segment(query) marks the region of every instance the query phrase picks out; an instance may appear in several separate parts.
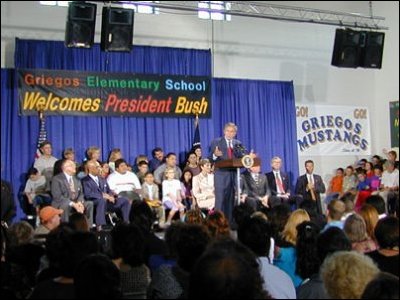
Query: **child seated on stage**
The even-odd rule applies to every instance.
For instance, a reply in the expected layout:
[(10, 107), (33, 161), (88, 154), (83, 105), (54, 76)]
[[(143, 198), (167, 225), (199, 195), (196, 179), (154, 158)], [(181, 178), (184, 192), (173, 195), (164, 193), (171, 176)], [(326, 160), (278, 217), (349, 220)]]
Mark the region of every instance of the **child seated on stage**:
[(181, 190), (181, 185), (179, 180), (174, 179), (175, 175), (175, 169), (171, 167), (167, 167), (164, 173), (166, 178), (162, 183), (162, 196), (163, 194), (162, 200), (163, 204), (166, 209), (170, 209), (168, 216), (167, 221), (165, 225), (168, 226), (171, 224), (172, 219), (177, 211), (181, 212), (180, 213), (180, 217), (182, 218), (184, 214), (185, 207), (182, 203)]
[(158, 185), (154, 183), (154, 176), (151, 172), (147, 172), (144, 177), (144, 181), (142, 185), (142, 197), (145, 202), (149, 205), (153, 212), (155, 212), (158, 220), (158, 224), (160, 228), (164, 228), (165, 224), (165, 214), (164, 209), (162, 205), (162, 203), (159, 199), (159, 190)]

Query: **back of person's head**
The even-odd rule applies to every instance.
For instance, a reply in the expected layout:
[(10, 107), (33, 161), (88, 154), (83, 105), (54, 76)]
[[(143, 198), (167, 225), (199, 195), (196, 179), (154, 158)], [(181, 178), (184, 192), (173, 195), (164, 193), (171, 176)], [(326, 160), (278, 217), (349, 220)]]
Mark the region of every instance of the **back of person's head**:
[(351, 214), (346, 220), (344, 224), (344, 228), (343, 229), (349, 239), (352, 243), (359, 242), (361, 242), (368, 238), (368, 236), (366, 230), (366, 225), (364, 220), (360, 215), (356, 214)]
[(129, 222), (132, 223), (136, 224), (140, 228), (146, 232), (150, 232), (152, 224), (155, 219), (155, 218), (151, 209), (146, 203), (145, 201), (134, 200), (132, 203), (130, 212), (129, 217)]
[(318, 257), (322, 264), (326, 257), (338, 251), (352, 251), (352, 246), (350, 241), (343, 231), (337, 227), (331, 227), (318, 235), (317, 241)]
[(206, 225), (210, 233), (213, 238), (218, 238), (229, 237), (230, 233), (230, 228), (228, 219), (227, 219), (222, 211), (218, 210), (214, 210), (213, 212), (210, 212), (206, 219)]
[(340, 251), (333, 254), (326, 258), (321, 267), (321, 275), (327, 292), (330, 297), (334, 299), (359, 299), (368, 283), (379, 273), (379, 269), (374, 263), (371, 258), (367, 256), (354, 251)]
[(27, 222), (25, 221), (21, 221), (11, 225), (8, 230), (9, 243), (8, 247), (14, 247), (32, 242), (34, 237), (34, 231), (33, 227)]
[(184, 228), (184, 223), (180, 222), (173, 222), (167, 229), (165, 233), (165, 241), (167, 246), (168, 252), (168, 257), (173, 259), (178, 257), (177, 256), (177, 243), (180, 236), (180, 231), (181, 233), (182, 228)]
[(120, 287), (120, 273), (118, 269), (112, 261), (107, 256), (99, 254), (92, 254), (83, 259), (78, 266), (75, 273), (74, 280), (75, 294), (77, 299), (120, 299), (122, 295)]
[(240, 205), (234, 207), (233, 210), (233, 218), (236, 224), (240, 227), (241, 223), (247, 218), (251, 216), (255, 211), (255, 209), (246, 202), (242, 203), (240, 203)]
[(81, 231), (88, 232), (90, 229), (89, 222), (85, 214), (84, 214), (76, 212), (69, 217), (69, 223), (70, 223), (72, 228), (77, 231)]
[(385, 202), (383, 198), (379, 195), (372, 195), (367, 198), (365, 203), (369, 204), (375, 207), (379, 215), (384, 214), (385, 214), (386, 209), (385, 208)]
[(206, 248), (211, 238), (209, 233), (205, 227), (201, 225), (193, 224), (184, 224), (180, 232), (176, 246), (178, 258), (177, 262), (179, 266), (187, 272), (191, 272), (196, 261), (202, 255)]
[(281, 204), (272, 208), (269, 214), (268, 215), (268, 219), (270, 220), (271, 224), (273, 237), (276, 238), (283, 230), (291, 213), (291, 210), (289, 205), (285, 204)]
[(189, 299), (269, 299), (270, 297), (267, 292), (263, 290), (263, 280), (260, 274), (257, 260), (254, 254), (244, 246), (229, 239), (219, 240), (212, 244), (200, 258), (195, 265), (190, 277)]
[(332, 200), (328, 205), (328, 213), (329, 217), (333, 220), (341, 220), (342, 217), (345, 211), (345, 206), (342, 200), (334, 199), (336, 200)]
[(318, 215), (317, 208), (315, 204), (315, 201), (311, 200), (305, 200), (301, 202), (299, 206), (300, 209), (303, 209), (309, 214), (310, 218), (316, 217)]
[(290, 216), (283, 230), (282, 235), (283, 239), (293, 245), (296, 245), (297, 235), (297, 231), (296, 227), (300, 224), (306, 221), (310, 221), (310, 218), (308, 214), (305, 210), (301, 209), (296, 209)]
[(46, 237), (45, 243), (46, 253), (47, 259), (48, 257), (50, 267), (59, 269), (61, 262), (61, 254), (65, 245), (66, 236), (71, 235), (74, 231), (69, 224), (65, 223), (61, 223), (59, 226), (49, 232), (49, 233)]
[(362, 295), (361, 299), (399, 299), (399, 277), (396, 276), (390, 273), (384, 272), (380, 272), (373, 280), (368, 283)]
[(364, 204), (361, 208), (359, 212), (360, 216), (362, 216), (366, 224), (366, 229), (368, 236), (375, 240), (375, 235), (374, 231), (377, 223), (379, 220), (379, 215), (375, 207), (371, 205), (367, 204)]
[(297, 226), (297, 232), (296, 253), (297, 257), (296, 264), (296, 272), (300, 277), (305, 279), (311, 277), (311, 275), (318, 273), (321, 263), (318, 257), (317, 241), (318, 235), (320, 230), (318, 226), (312, 222), (303, 222)]
[(205, 214), (199, 209), (192, 209), (188, 211), (187, 211), (185, 215), (184, 221), (188, 224), (197, 224), (201, 225), (204, 224), (205, 220)]
[(265, 220), (259, 217), (249, 217), (244, 220), (238, 228), (238, 239), (242, 244), (246, 246), (251, 250), (258, 256), (268, 256), (269, 251), (270, 247), (270, 240), (272, 233), (270, 224)]
[(120, 223), (111, 231), (112, 245), (112, 250), (114, 258), (122, 258), (123, 262), (133, 267), (141, 266), (144, 262), (144, 239), (143, 234), (139, 228), (134, 224), (130, 224)]
[(62, 237), (60, 253), (60, 274), (65, 277), (72, 278), (74, 274), (76, 268), (80, 261), (86, 257), (91, 254), (97, 253), (99, 248), (96, 236), (90, 232), (81, 232), (77, 231), (63, 236)]
[(392, 249), (397, 247), (398, 250), (399, 244), (399, 219), (395, 217), (387, 217), (378, 221), (377, 225), (375, 229), (375, 236), (380, 248), (385, 249)]
[(339, 199), (343, 201), (344, 203), (347, 200), (349, 200), (353, 202), (354, 202), (355, 196), (357, 196), (353, 193), (351, 192), (347, 192), (343, 194)]

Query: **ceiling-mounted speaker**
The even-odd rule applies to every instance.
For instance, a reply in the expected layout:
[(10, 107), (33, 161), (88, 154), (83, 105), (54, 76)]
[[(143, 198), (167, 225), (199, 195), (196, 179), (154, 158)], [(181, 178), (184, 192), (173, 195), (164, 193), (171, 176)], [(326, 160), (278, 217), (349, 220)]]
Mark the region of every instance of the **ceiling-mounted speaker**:
[(381, 32), (366, 32), (366, 38), (365, 45), (362, 49), (362, 52), (360, 66), (366, 68), (375, 68), (380, 69), (382, 65), (382, 59), (385, 33)]
[(331, 64), (338, 67), (356, 68), (359, 66), (360, 56), (361, 51), (359, 46), (365, 38), (365, 33), (363, 32), (355, 31), (347, 29), (346, 30), (340, 29), (336, 30), (334, 47)]
[(95, 30), (96, 16), (96, 4), (81, 2), (70, 2), (69, 4), (67, 21), (66, 25), (65, 40), (65, 45), (68, 47), (82, 47), (89, 48), (93, 45), (94, 41)]
[(103, 7), (102, 18), (101, 45), (101, 49), (105, 51), (131, 51), (133, 42), (134, 11), (130, 9), (126, 9), (109, 7)]

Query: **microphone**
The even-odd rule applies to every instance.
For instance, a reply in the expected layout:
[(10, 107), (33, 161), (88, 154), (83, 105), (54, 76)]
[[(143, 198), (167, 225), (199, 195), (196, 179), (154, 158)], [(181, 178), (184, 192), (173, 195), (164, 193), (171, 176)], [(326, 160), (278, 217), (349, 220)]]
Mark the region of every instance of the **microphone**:
[(234, 145), (234, 152), (236, 157), (241, 158), (246, 155), (248, 154), (248, 152), (246, 148), (240, 143)]

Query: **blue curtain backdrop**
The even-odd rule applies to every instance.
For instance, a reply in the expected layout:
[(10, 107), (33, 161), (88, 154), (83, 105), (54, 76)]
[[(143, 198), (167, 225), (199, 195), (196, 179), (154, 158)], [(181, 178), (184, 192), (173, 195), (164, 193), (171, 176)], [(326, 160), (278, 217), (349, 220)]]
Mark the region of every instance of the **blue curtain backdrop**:
[[(264, 81), (214, 78), (212, 82), (213, 107), (211, 119), (200, 119), (200, 133), (204, 154), (208, 155), (208, 144), (213, 138), (221, 136), (223, 125), (231, 120), (239, 126), (238, 137), (249, 150), (253, 149), (263, 160), (262, 171), (270, 171), (270, 158), (277, 155), (283, 158), (284, 168), (291, 175), (292, 185), (298, 175), (298, 163), (296, 139), (295, 110), (295, 102), (292, 82)], [(152, 118), (51, 116), (46, 118), (47, 137), (53, 143), (53, 156), (60, 157), (64, 148), (71, 147), (75, 149), (77, 161), (82, 161), (87, 147), (98, 146), (102, 149), (102, 159), (106, 161), (109, 151), (113, 148), (120, 148), (128, 162), (133, 163), (136, 156), (140, 154), (147, 154), (150, 158), (153, 147), (160, 146), (167, 152), (179, 153), (181, 161), (192, 144), (194, 132), (194, 118)], [(201, 50), (140, 46), (134, 46), (131, 53), (101, 52), (98, 44), (91, 49), (76, 49), (66, 48), (62, 42), (26, 40), (16, 39), (15, 68), (57, 69), (114, 72), (211, 76), (211, 53), (207, 50)], [(18, 111), (17, 85), (14, 71), (2, 69), (1, 78), (1, 178), (11, 182), (16, 193), (25, 184), (25, 173), (33, 162), (39, 130), (38, 116), (19, 116)]]

